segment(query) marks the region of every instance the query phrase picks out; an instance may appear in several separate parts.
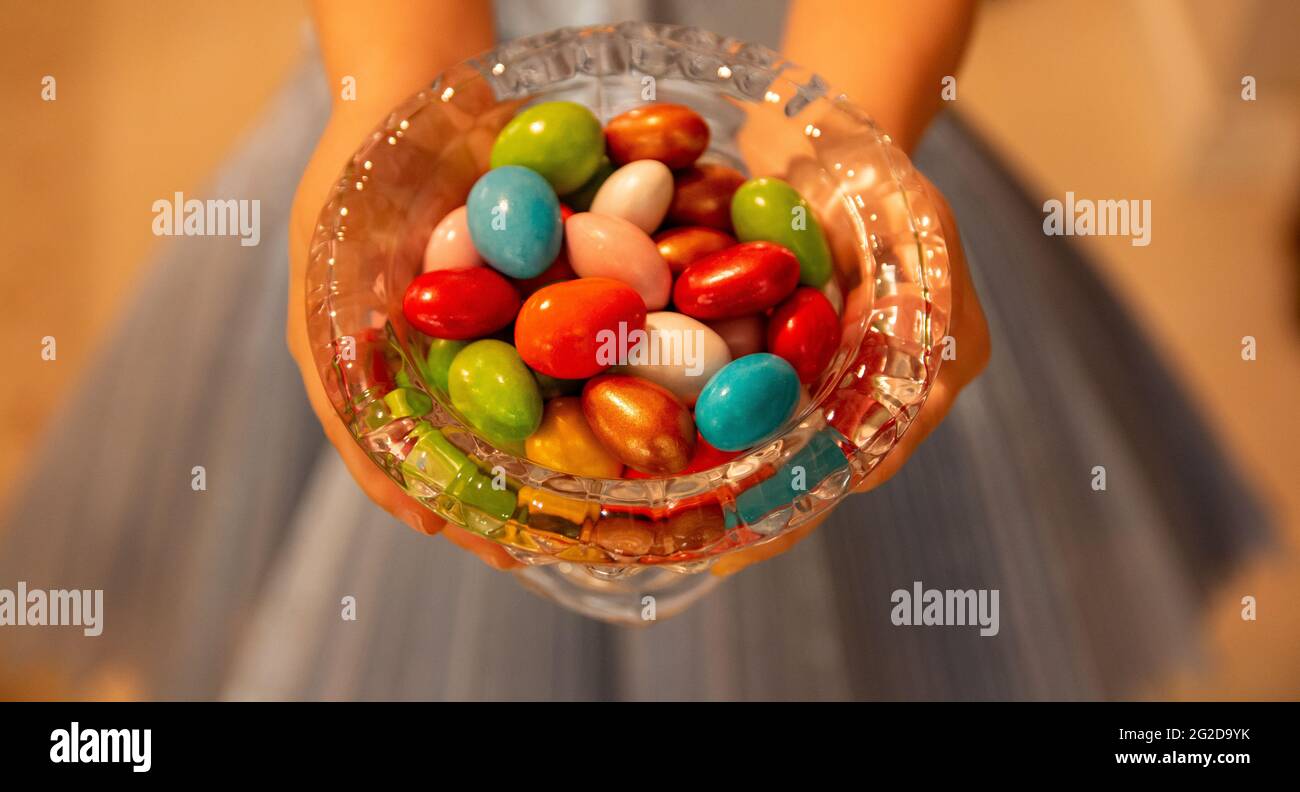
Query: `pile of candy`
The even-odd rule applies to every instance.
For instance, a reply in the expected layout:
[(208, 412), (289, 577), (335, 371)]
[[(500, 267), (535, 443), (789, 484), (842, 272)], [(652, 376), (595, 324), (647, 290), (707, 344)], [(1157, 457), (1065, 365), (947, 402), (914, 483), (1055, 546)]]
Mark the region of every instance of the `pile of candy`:
[[(839, 345), (841, 301), (825, 236), (810, 206), (791, 185), (773, 178), (746, 179), (739, 171), (721, 164), (696, 163), (710, 143), (708, 123), (690, 108), (673, 104), (649, 104), (614, 117), (604, 129), (588, 108), (572, 102), (545, 102), (521, 111), (501, 131), (491, 152), (491, 168), (472, 186), (466, 204), (443, 217), (428, 241), (423, 270), (406, 291), (402, 309), (409, 325), (430, 338), (423, 367), (427, 382), (444, 393), (458, 412), (493, 444), (561, 472), (603, 478), (640, 478), (706, 470), (775, 435), (794, 414), (806, 388), (823, 373)], [(403, 403), (392, 410), (416, 411)]]

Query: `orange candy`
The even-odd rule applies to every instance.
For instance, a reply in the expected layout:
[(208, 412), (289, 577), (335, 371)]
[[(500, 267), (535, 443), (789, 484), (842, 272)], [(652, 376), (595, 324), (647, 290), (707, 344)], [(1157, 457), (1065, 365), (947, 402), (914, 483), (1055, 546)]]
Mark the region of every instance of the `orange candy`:
[(558, 379), (583, 379), (600, 373), (612, 364), (600, 357), (605, 330), (619, 337), (621, 323), (624, 335), (635, 330), (645, 330), (646, 304), (633, 288), (619, 281), (608, 278), (590, 277), (556, 283), (539, 289), (525, 301), (515, 322), (515, 345), (521, 358), (534, 370)]
[(668, 390), (646, 379), (624, 375), (606, 375), (591, 380), (584, 388), (582, 399), (583, 412), (592, 431), (607, 449), (627, 465), (645, 473), (668, 475), (680, 472), (690, 464), (696, 445), (696, 432), (689, 410)]

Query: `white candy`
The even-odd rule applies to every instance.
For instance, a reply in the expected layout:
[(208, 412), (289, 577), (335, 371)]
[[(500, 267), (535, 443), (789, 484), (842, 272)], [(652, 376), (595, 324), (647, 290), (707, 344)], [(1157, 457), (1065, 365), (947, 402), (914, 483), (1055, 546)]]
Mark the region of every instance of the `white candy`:
[(667, 166), (656, 160), (639, 160), (627, 164), (614, 171), (601, 186), (593, 199), (590, 210), (596, 213), (619, 217), (632, 223), (648, 234), (653, 233), (663, 221), (673, 198), (674, 182), (672, 173)]
[(618, 371), (647, 379), (666, 388), (688, 406), (693, 405), (704, 387), (714, 374), (732, 359), (726, 343), (718, 334), (699, 321), (676, 312), (654, 312), (646, 316), (646, 337), (640, 344), (632, 343), (627, 351), (626, 364), (619, 367)]

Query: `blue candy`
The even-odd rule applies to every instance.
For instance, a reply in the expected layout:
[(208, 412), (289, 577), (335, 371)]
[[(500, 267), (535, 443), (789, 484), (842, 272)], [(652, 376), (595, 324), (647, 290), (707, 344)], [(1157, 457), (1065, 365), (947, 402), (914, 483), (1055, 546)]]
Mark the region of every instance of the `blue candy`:
[(799, 379), (793, 367), (781, 357), (767, 353), (756, 353), (736, 359), (719, 370), (708, 382), (699, 396), (695, 411), (696, 424), (705, 440), (720, 450), (735, 451), (746, 449), (771, 435), (789, 419), (797, 406), (800, 394)]
[(553, 263), (560, 250), (563, 232), (558, 198), (546, 179), (530, 169), (518, 166), (502, 166), (488, 171), (474, 184), (467, 201), (468, 228), (475, 250), (496, 270), (511, 278), (526, 279), (539, 275)]

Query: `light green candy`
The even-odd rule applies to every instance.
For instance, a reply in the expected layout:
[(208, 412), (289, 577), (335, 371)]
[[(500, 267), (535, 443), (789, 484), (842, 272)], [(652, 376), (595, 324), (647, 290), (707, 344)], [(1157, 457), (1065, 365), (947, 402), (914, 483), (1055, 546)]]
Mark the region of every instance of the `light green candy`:
[(489, 164), (493, 168), (509, 165), (524, 166), (543, 176), (560, 196), (578, 190), (595, 174), (604, 154), (604, 136), (599, 120), (585, 107), (574, 102), (554, 101), (535, 105), (518, 114), (503, 128), (494, 144)]
[(510, 344), (498, 340), (486, 339), (471, 343), (458, 353), (452, 361), (448, 375), (450, 397), (453, 405), (467, 420), (493, 441), (514, 447), (537, 429), (542, 419), (543, 402), (533, 375)]
[(766, 241), (781, 245), (793, 252), (800, 262), (800, 283), (819, 288), (831, 278), (832, 264), (829, 248), (817, 218), (805, 199), (789, 184), (779, 179), (765, 178), (750, 179), (739, 187), (732, 198), (731, 217), (736, 236), (741, 242)]

